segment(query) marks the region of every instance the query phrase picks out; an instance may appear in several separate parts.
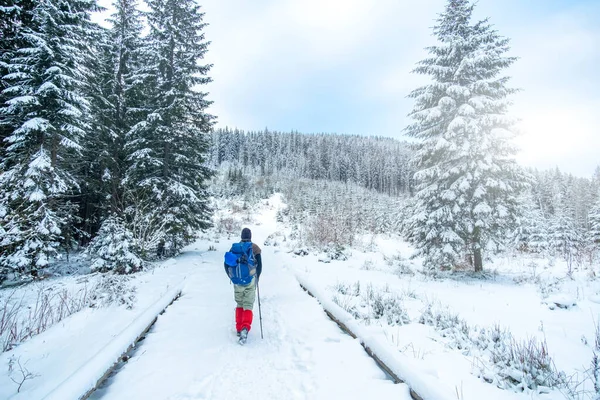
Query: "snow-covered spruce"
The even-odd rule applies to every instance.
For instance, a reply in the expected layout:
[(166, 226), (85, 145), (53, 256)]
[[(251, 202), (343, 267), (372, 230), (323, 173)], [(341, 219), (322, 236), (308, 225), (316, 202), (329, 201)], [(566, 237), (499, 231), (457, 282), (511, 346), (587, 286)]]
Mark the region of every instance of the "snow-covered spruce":
[(61, 0), (28, 3), (20, 17), (19, 28), (12, 31), (9, 43), (18, 43), (18, 47), (12, 49), (10, 60), (3, 60), (2, 68), (6, 73), (2, 78), (2, 103), (0, 107), (0, 118), (5, 144), (1, 149), (0, 166), (0, 206), (4, 233), (0, 242), (0, 265), (19, 274), (30, 273), (34, 275), (48, 264), (62, 243), (69, 245), (76, 209), (69, 198), (79, 187), (75, 174), (83, 136), (88, 128), (86, 114), (89, 104), (82, 94), (88, 70), (85, 65), (91, 56), (86, 45), (93, 29), (88, 17), (97, 7), (94, 1), (69, 2)]
[(134, 124), (145, 118), (144, 107), (146, 100), (143, 90), (144, 79), (139, 75), (140, 67), (140, 50), (142, 43), (142, 31), (143, 27), (141, 13), (137, 8), (137, 0), (118, 0), (113, 2), (115, 10), (108, 21), (112, 24), (110, 29), (102, 31), (95, 43), (96, 58), (92, 61), (94, 73), (90, 78), (89, 91), (90, 99), (91, 127), (94, 134), (85, 137), (82, 157), (87, 168), (86, 178), (82, 190), (84, 194), (83, 207), (86, 211), (83, 230), (94, 234), (98, 227), (96, 221), (105, 219), (108, 213), (114, 213), (122, 217), (127, 205), (127, 186), (123, 184), (124, 174), (129, 165), (125, 148), (126, 136)]
[(404, 130), (409, 136), (418, 140), (415, 154), (417, 190), (413, 214), (407, 225), (408, 238), (416, 245), (419, 254), (425, 257), (425, 266), (431, 269), (452, 268), (461, 264), (471, 264), (477, 272), (482, 270), (485, 253), (501, 245), (500, 240), (511, 226), (516, 213), (516, 195), (518, 190), (528, 179), (514, 161), (515, 150), (510, 142), (514, 120), (506, 116), (509, 103), (507, 97), (516, 91), (507, 86), (508, 78), (501, 75), (502, 71), (511, 65), (516, 59), (503, 55), (509, 50), (508, 39), (499, 36), (487, 20), (471, 23), (473, 6), (468, 0), (449, 0), (433, 31), (440, 44), (427, 48), (431, 56), (421, 61), (414, 72), (432, 77), (433, 83), (414, 90), (409, 96), (416, 100), (411, 116), (415, 121)]
[(548, 249), (548, 236), (547, 223), (541, 211), (534, 200), (532, 194), (525, 194), (518, 197), (519, 211), (517, 219), (516, 228), (514, 232), (514, 245), (519, 252), (528, 253), (532, 253), (545, 254)]
[(583, 242), (579, 231), (576, 227), (572, 218), (567, 215), (562, 213), (559, 213), (551, 219), (549, 230), (548, 242), (550, 253), (555, 256), (558, 256), (566, 260), (568, 264), (568, 272), (572, 273), (572, 265), (576, 256), (580, 253), (579, 248)]
[[(122, 183), (133, 190), (128, 191), (126, 213), (127, 219), (133, 221), (141, 216), (148, 226), (146, 232), (165, 232), (159, 243), (164, 243), (164, 249), (150, 249), (143, 243), (139, 244), (147, 250), (155, 250), (166, 255), (174, 255), (195, 237), (199, 230), (210, 227), (210, 211), (205, 181), (213, 174), (204, 163), (213, 117), (204, 110), (211, 104), (197, 87), (211, 81), (207, 76), (210, 66), (199, 63), (208, 49), (202, 31), (205, 25), (200, 6), (193, 0), (170, 1), (147, 0), (149, 10), (146, 14), (150, 30), (139, 52), (143, 67), (139, 72), (144, 78), (144, 94), (147, 100), (144, 117), (128, 132), (125, 148), (129, 165)], [(133, 229), (134, 234), (142, 243), (146, 238)]]
[(136, 253), (136, 249), (132, 233), (126, 228), (122, 220), (117, 217), (112, 216), (104, 221), (97, 235), (91, 242), (87, 250), (92, 259), (91, 269), (95, 271), (104, 272), (113, 271), (120, 274), (129, 274), (140, 270), (143, 266), (143, 261)]
[(589, 245), (594, 253), (600, 252), (600, 198), (594, 206), (590, 212), (589, 216), (589, 220), (590, 228), (587, 239)]

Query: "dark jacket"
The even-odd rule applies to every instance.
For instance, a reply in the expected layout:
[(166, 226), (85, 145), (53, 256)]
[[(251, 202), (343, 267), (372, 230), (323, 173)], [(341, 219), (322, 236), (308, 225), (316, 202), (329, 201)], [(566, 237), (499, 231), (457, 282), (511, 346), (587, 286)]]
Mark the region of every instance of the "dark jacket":
[(257, 273), (257, 279), (259, 279), (262, 271), (262, 263), (261, 250), (259, 246), (253, 243), (252, 245), (254, 256), (255, 256)]

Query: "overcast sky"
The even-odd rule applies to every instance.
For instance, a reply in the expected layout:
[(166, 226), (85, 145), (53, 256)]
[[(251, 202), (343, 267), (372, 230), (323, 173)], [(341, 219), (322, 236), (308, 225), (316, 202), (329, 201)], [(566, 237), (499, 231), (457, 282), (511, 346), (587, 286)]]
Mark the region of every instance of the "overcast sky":
[[(424, 47), (437, 43), (430, 32), (437, 14), (444, 10), (445, 0), (199, 0), (205, 12), (206, 36), (211, 43), (205, 60), (215, 65), (210, 74), (214, 81), (208, 88), (213, 105), (210, 111), (218, 117), (218, 126), (236, 127), (246, 130), (268, 129), (287, 131), (340, 133), (387, 136), (400, 139), (414, 101), (405, 97), (411, 90), (427, 82), (427, 78), (409, 73), (416, 63), (427, 55)], [(563, 171), (590, 177), (600, 160), (600, 0), (479, 0), (475, 12), (475, 19), (489, 17), (501, 35), (511, 38), (512, 48), (510, 55), (520, 58), (507, 73), (513, 77), (512, 84), (523, 91), (513, 97), (514, 103), (511, 112), (522, 120), (518, 161), (524, 165), (545, 168), (559, 167)]]

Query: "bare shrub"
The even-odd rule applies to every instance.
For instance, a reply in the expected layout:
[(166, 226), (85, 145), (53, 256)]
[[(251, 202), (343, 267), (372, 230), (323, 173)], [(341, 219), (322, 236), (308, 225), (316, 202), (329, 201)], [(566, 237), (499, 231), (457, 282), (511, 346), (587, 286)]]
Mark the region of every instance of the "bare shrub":
[(95, 308), (106, 307), (112, 305), (124, 305), (127, 309), (131, 309), (134, 307), (136, 299), (136, 287), (131, 285), (129, 277), (120, 275), (107, 275), (102, 276), (95, 286), (90, 290), (88, 303), (90, 307)]
[(266, 246), (273, 246), (275, 247), (281, 245), (282, 243), (287, 241), (286, 235), (283, 232), (277, 231), (271, 234), (267, 237), (263, 243)]
[(22, 364), (20, 357), (16, 359), (13, 355), (8, 362), (8, 374), (10, 378), (14, 383), (18, 385), (17, 392), (18, 394), (21, 388), (25, 381), (33, 379), (39, 376), (39, 374), (35, 374), (29, 371), (26, 367), (26, 362)]
[(418, 322), (435, 327), (443, 337), (449, 339), (447, 345), (453, 348), (462, 350), (464, 355), (475, 355), (475, 373), (487, 382), (495, 384), (499, 388), (518, 392), (546, 387), (551, 388), (560, 388), (565, 386), (565, 377), (564, 373), (557, 371), (548, 351), (546, 341), (541, 342), (534, 338), (523, 341), (517, 341), (508, 330), (502, 329), (498, 325), (488, 328), (471, 327), (463, 319), (447, 310), (442, 310), (428, 304)]
[[(355, 319), (359, 319), (369, 323), (373, 320), (384, 320), (389, 326), (402, 325), (410, 323), (410, 319), (406, 310), (403, 304), (402, 297), (395, 294), (387, 287), (382, 290), (375, 290), (372, 285), (368, 285), (365, 291), (361, 291), (360, 281), (356, 281), (353, 285), (337, 282), (333, 287), (336, 293), (332, 299), (335, 303), (351, 314)], [(367, 304), (367, 306), (361, 306), (361, 304)]]
[(16, 347), (20, 343), (44, 331), (56, 323), (86, 307), (88, 297), (87, 288), (84, 287), (75, 292), (71, 292), (66, 289), (57, 290), (39, 286), (35, 303), (30, 305), (24, 303), (23, 298), (17, 299), (14, 292), (5, 297), (0, 305), (0, 346), (4, 352)]
[(548, 279), (543, 279), (539, 274), (535, 280), (536, 285), (539, 292), (542, 298), (542, 299), (546, 299), (552, 294), (559, 292), (563, 283), (561, 278), (556, 277), (552, 277)]
[(556, 369), (553, 361), (548, 352), (546, 341), (539, 341), (534, 338), (521, 341), (516, 341), (508, 331), (502, 332), (497, 328), (488, 332), (486, 347), (487, 347), (495, 376), (487, 376), (486, 380), (494, 383), (500, 388), (516, 391), (535, 390), (539, 387), (562, 387), (564, 382), (564, 374), (559, 373)]
[(384, 255), (384, 260), (388, 266), (390, 266), (394, 274), (400, 277), (407, 276), (411, 276), (415, 275), (415, 274), (410, 265), (408, 260), (404, 258), (401, 254), (397, 254), (390, 257)]
[(356, 304), (356, 286), (353, 288), (348, 284), (340, 282), (336, 282), (332, 288), (336, 293), (332, 296), (332, 301), (346, 311), (352, 315), (355, 319), (359, 319), (360, 315), (357, 309)]
[(69, 290), (65, 288), (46, 287), (40, 285), (37, 289), (35, 303), (27, 304), (23, 298), (17, 298), (15, 290), (4, 297), (0, 297), (0, 348), (2, 352), (10, 350), (32, 337), (43, 332), (55, 324), (87, 307), (105, 307), (112, 304), (123, 305), (129, 309), (133, 307), (136, 299), (136, 288), (131, 285), (129, 277), (117, 275), (104, 275), (89, 291), (87, 285), (75, 290)]
[(19, 341), (18, 332), (16, 321), (18, 317), (18, 313), (22, 306), (22, 304), (14, 300), (15, 291), (13, 291), (6, 297), (5, 297), (0, 305), (0, 344), (3, 352), (9, 350)]
[(332, 287), (335, 291), (341, 294), (346, 295), (350, 293), (351, 292), (350, 285), (337, 281)]
[(236, 234), (240, 232), (242, 228), (241, 222), (233, 217), (222, 217), (218, 218), (215, 224), (215, 227), (218, 233), (222, 234), (224, 233), (230, 236)]
[(413, 289), (409, 287), (409, 288), (404, 289), (402, 293), (403, 295), (403, 296), (414, 299), (419, 299), (419, 294)]
[(332, 247), (342, 247), (346, 245), (351, 245), (355, 240), (356, 232), (351, 231), (345, 227), (341, 220), (339, 215), (324, 213), (311, 218), (307, 222), (307, 240), (310, 244), (322, 249)]
[[(584, 400), (595, 400), (600, 399), (600, 326), (597, 322), (595, 332), (595, 342), (592, 351), (592, 359), (590, 365), (590, 367), (581, 374), (577, 373), (571, 376), (566, 379), (566, 390), (565, 397)], [(583, 344), (587, 345), (587, 341)]]
[(370, 271), (375, 269), (375, 265), (373, 261), (371, 260), (366, 260), (360, 268), (362, 270)]
[(448, 310), (443, 310), (436, 307), (435, 309), (431, 303), (426, 306), (419, 319), (419, 323), (432, 326), (438, 331), (440, 332), (441, 336), (449, 339), (451, 341), (448, 343), (451, 347), (464, 351), (463, 354), (468, 354), (471, 347), (471, 342), (469, 335), (471, 330), (468, 324), (456, 314)]
[(350, 314), (356, 319), (360, 319), (361, 315), (358, 311), (354, 300), (351, 295), (346, 295), (336, 294), (332, 297), (332, 301), (343, 309)]
[(386, 293), (371, 291), (371, 311), (373, 319), (385, 319), (390, 326), (410, 324), (410, 319), (406, 310), (404, 307), (403, 302), (401, 297), (390, 293)]
[(348, 260), (348, 256), (345, 251), (344, 247), (339, 245), (336, 245), (329, 247), (326, 249), (326, 253), (330, 260), (337, 260), (344, 261)]

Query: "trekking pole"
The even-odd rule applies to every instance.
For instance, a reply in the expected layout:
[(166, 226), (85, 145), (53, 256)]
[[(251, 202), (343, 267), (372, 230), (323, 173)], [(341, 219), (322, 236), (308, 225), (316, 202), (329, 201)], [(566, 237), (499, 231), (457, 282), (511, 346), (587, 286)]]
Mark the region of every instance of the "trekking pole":
[(263, 335), (262, 318), (261, 309), (260, 294), (258, 282), (258, 278), (256, 281), (257, 294), (258, 298), (259, 313), (259, 317), (261, 333), (261, 339), (264, 339)]

